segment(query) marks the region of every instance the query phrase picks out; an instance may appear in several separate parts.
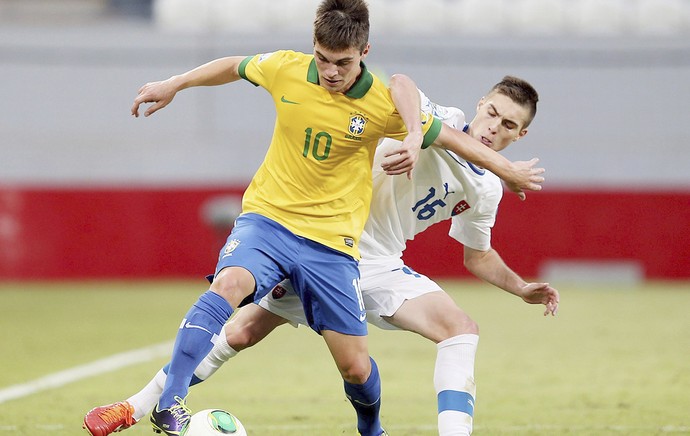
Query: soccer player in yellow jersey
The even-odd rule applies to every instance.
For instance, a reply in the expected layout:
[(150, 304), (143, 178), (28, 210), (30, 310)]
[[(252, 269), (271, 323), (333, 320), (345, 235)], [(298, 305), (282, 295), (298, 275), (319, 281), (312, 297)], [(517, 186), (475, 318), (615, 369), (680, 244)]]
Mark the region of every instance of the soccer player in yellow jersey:
[(145, 117), (168, 105), (179, 91), (194, 86), (220, 85), (244, 79), (269, 91), (276, 105), (276, 124), (267, 155), (244, 195), (242, 212), (220, 253), (210, 289), (199, 298), (180, 323), (162, 396), (150, 417), (155, 431), (180, 436), (192, 415), (184, 402), (194, 370), (211, 348), (222, 326), (245, 298), (254, 294), (256, 302), (282, 280), (289, 278), (301, 300), (309, 325), (323, 337), (344, 380), (346, 394), (356, 411), (360, 435), (371, 436), (384, 434), (379, 418), (381, 388), (377, 366), (368, 354), (365, 312), (359, 288), (358, 241), (369, 212), (374, 151), (383, 136), (403, 140), (400, 146), (390, 151), (382, 165), (389, 175), (410, 174), (421, 148), (434, 144), (450, 149), (467, 160), (495, 172), (522, 196), (521, 189), (540, 189), (542, 169), (533, 168), (535, 161), (513, 164), (469, 136), (444, 125), (428, 113), (419, 114), (419, 98), (394, 102), (387, 87), (363, 65), (369, 50), (369, 21), (367, 4), (362, 0), (323, 0), (318, 8), (314, 25), (314, 53), (308, 54), (282, 50), (253, 56), (237, 56), (218, 59), (180, 75), (144, 85), (133, 102), (132, 114), (138, 117), (141, 104), (153, 103), (144, 113)]
[[(349, 56), (343, 59), (321, 47), (314, 56), (290, 51), (281, 51), (245, 58), (239, 63), (238, 72), (241, 77), (269, 90), (276, 105), (277, 119), (271, 145), (263, 163), (245, 193), (243, 201), (243, 213), (256, 213), (278, 222), (292, 232), (358, 259), (357, 243), (368, 214), (372, 189), (371, 178), (373, 151), (382, 136), (391, 136), (403, 139), (407, 134), (403, 120), (398, 116), (386, 86), (363, 66), (351, 69), (360, 73), (349, 80), (339, 79), (320, 87), (319, 64), (340, 63), (348, 66), (352, 61)], [(436, 138), (441, 125), (431, 114), (424, 114), (427, 146)]]

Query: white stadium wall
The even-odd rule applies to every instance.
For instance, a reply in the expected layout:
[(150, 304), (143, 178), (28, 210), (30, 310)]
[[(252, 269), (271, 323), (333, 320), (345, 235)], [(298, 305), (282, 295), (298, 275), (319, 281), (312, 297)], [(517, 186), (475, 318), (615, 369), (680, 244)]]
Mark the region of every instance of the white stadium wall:
[[(214, 33), (184, 33), (134, 24), (92, 28), (83, 25), (68, 29), (0, 27), (0, 133), (0, 279), (202, 276), (212, 270), (227, 227), (207, 213), (211, 203), (239, 197), (264, 155), (272, 129), (274, 112), (267, 92), (248, 83), (182, 91), (169, 107), (149, 118), (134, 119), (129, 111), (137, 89), (147, 81), (163, 79), (220, 56), (257, 53), (282, 48), (310, 51), (309, 31), (279, 37)], [(623, 271), (623, 278), (690, 279), (690, 103), (690, 38), (634, 35), (628, 38), (556, 36), (552, 37), (488, 35), (454, 37), (442, 40), (429, 35), (373, 35), (368, 67), (383, 77), (396, 73), (410, 74), (433, 101), (462, 108), (470, 118), (480, 96), (506, 73), (530, 80), (540, 92), (539, 112), (527, 136), (505, 153), (512, 159), (539, 157), (548, 174), (544, 190), (521, 203), (507, 194), (499, 213), (493, 244), (517, 271), (532, 277), (556, 271)], [(459, 250), (444, 234), (448, 228), (440, 226), (412, 242), (407, 257), (411, 265), (435, 277), (465, 276)], [(431, 253), (446, 252), (441, 261)]]

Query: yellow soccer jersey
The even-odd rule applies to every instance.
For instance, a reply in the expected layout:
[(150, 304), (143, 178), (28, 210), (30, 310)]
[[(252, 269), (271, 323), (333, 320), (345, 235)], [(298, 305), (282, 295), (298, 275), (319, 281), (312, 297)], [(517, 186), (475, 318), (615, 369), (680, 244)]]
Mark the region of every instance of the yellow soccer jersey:
[[(329, 92), (319, 84), (319, 78), (313, 55), (289, 51), (278, 51), (245, 58), (239, 67), (241, 77), (269, 91), (276, 106), (276, 120), (272, 140), (264, 160), (243, 196), (243, 211), (261, 214), (281, 224), (297, 235), (313, 240), (359, 259), (357, 245), (368, 215), (372, 193), (372, 165), (375, 148), (382, 137), (389, 137), (401, 140), (406, 136), (405, 126), (394, 105), (388, 88), (362, 64), (362, 75), (346, 94)], [(430, 114), (423, 113), (424, 146), (431, 144), (440, 133), (441, 123)]]

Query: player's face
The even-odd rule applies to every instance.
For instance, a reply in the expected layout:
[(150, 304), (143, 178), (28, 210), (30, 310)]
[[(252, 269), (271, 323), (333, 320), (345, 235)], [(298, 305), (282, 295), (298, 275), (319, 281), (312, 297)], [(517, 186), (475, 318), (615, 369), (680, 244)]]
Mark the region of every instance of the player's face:
[(365, 58), (369, 50), (369, 44), (362, 53), (357, 48), (351, 48), (344, 51), (330, 51), (315, 43), (314, 48), (314, 53), (316, 65), (319, 75), (320, 85), (330, 92), (336, 92), (345, 93), (351, 88), (358, 78), (362, 70), (359, 63)]
[(528, 131), (524, 127), (529, 116), (528, 110), (503, 94), (497, 93), (492, 93), (480, 100), (477, 107), (477, 114), (470, 124), (470, 135), (496, 151), (501, 151), (513, 142), (525, 135)]

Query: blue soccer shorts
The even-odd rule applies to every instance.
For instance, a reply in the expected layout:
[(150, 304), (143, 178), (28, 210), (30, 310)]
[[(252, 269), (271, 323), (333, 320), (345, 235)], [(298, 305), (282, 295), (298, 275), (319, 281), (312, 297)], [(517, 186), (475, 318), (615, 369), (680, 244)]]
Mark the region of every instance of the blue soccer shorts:
[(349, 335), (362, 336), (367, 334), (366, 314), (359, 286), (359, 272), (356, 260), (348, 255), (306, 238), (296, 235), (278, 223), (259, 214), (247, 213), (237, 218), (235, 225), (219, 255), (215, 274), (227, 267), (242, 267), (252, 274), (256, 282), (255, 302), (259, 301), (276, 285), (285, 278), (289, 278), (302, 303), (309, 326), (315, 331), (330, 330)]

